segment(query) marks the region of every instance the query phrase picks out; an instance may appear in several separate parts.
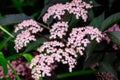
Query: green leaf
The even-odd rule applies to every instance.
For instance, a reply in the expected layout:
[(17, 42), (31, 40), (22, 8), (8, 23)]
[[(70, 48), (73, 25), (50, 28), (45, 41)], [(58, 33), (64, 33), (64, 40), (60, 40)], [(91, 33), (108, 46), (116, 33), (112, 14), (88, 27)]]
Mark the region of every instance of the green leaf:
[(6, 44), (7, 40), (8, 39), (3, 39), (0, 43), (0, 50), (2, 50)]
[(7, 61), (4, 57), (3, 53), (1, 51), (0, 53), (0, 65), (2, 66), (4, 74), (4, 76), (6, 76), (8, 72), (7, 63)]
[(88, 46), (86, 48), (85, 53), (87, 56), (87, 58), (92, 54), (98, 43), (94, 40), (93, 41), (92, 40), (90, 44), (88, 44)]
[(0, 25), (0, 29), (7, 34), (13, 38), (14, 38), (14, 36), (1, 26)]
[(84, 69), (89, 68), (97, 63), (99, 63), (99, 62), (101, 59), (103, 55), (104, 54), (98, 53), (93, 53), (85, 60), (84, 65), (83, 69), (84, 67)]
[(6, 58), (8, 60), (13, 60), (21, 56), (21, 54), (15, 54), (13, 55), (12, 55)]
[(119, 46), (120, 46), (120, 31), (114, 31), (109, 33), (108, 34), (108, 35), (113, 42)]
[(115, 24), (115, 23), (120, 22), (120, 12), (116, 13), (110, 16), (102, 22), (100, 30), (103, 31)]
[(102, 14), (95, 18), (93, 20), (89, 25), (96, 27), (99, 29), (101, 26), (100, 26), (104, 19), (104, 13), (102, 13)]
[(116, 53), (114, 52), (108, 52), (110, 53), (106, 52), (104, 56), (103, 61), (104, 62), (108, 64), (111, 64), (112, 65), (116, 58)]
[(104, 62), (101, 62), (99, 66), (99, 70), (102, 72), (109, 72), (113, 74), (115, 78), (114, 80), (118, 80), (116, 71), (111, 67), (113, 66), (109, 64)]
[(22, 21), (27, 19), (31, 19), (32, 18), (22, 13), (20, 14), (13, 14), (5, 15), (4, 17), (0, 18), (0, 25), (4, 26), (18, 23)]
[(39, 80), (43, 80), (42, 76), (41, 78), (40, 76)]
[(30, 63), (33, 57), (30, 53), (22, 53), (21, 56), (22, 56)]
[(39, 37), (41, 38), (36, 39), (36, 41), (29, 44), (23, 53), (29, 52), (30, 51), (34, 49), (35, 48), (39, 47), (43, 42), (48, 41), (46, 39)]
[(59, 79), (63, 79), (64, 78), (77, 76), (81, 75), (85, 75), (90, 74), (98, 72), (94, 70), (82, 70), (80, 71), (75, 71), (70, 73), (66, 73), (60, 74), (56, 77)]

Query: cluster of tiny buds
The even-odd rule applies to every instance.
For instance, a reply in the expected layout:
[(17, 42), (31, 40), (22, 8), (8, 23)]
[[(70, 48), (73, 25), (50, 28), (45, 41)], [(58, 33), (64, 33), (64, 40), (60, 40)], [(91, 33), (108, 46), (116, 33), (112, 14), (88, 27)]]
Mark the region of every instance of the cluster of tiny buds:
[(68, 64), (69, 66), (69, 71), (72, 72), (72, 70), (75, 66), (77, 62), (76, 59), (77, 55), (75, 50), (71, 48), (67, 48), (63, 49), (64, 45), (61, 43), (57, 41), (50, 41), (52, 42), (47, 42), (41, 46), (38, 50), (40, 53), (39, 55), (35, 56), (32, 60), (30, 65), (30, 69), (32, 69), (32, 77), (36, 79), (37, 80), (39, 79), (39, 77), (51, 76), (51, 72), (53, 68), (51, 67), (55, 65), (55, 62), (61, 62), (63, 64)]
[(14, 40), (15, 44), (15, 47), (14, 47), (17, 52), (19, 52), (19, 50), (26, 46), (30, 41), (36, 41), (35, 35), (34, 34), (38, 32), (40, 32), (44, 29), (43, 28), (39, 26), (37, 22), (32, 19), (28, 20), (24, 20), (23, 22), (19, 23), (15, 30), (15, 32), (21, 31), (16, 37), (15, 42)]
[(51, 29), (50, 30), (50, 39), (53, 39), (51, 38), (56, 39), (57, 37), (62, 38), (64, 37), (62, 36), (65, 36), (68, 29), (68, 22), (61, 21), (63, 22), (58, 22), (53, 24)]
[(45, 15), (43, 17), (43, 21), (46, 23), (48, 19), (49, 19), (52, 15), (54, 19), (58, 18), (56, 19), (61, 20), (63, 16), (63, 14), (64, 16), (67, 10), (67, 13), (75, 15), (76, 19), (79, 19), (81, 17), (84, 21), (85, 23), (88, 17), (87, 15), (88, 11), (85, 9), (92, 8), (92, 5), (82, 1), (83, 0), (74, 0), (70, 2), (68, 2), (65, 4), (60, 3), (52, 6), (48, 8), (47, 13), (45, 13)]
[[(86, 27), (74, 28), (73, 28), (71, 33), (70, 34), (69, 38), (68, 39), (67, 46), (73, 48), (75, 48), (78, 53), (79, 51), (80, 55), (83, 55), (83, 50), (85, 50), (85, 46), (86, 47), (89, 42), (90, 44), (90, 40), (93, 40), (94, 39), (98, 42), (100, 42), (102, 38), (103, 37), (101, 32), (96, 28), (94, 28), (91, 26), (84, 26)], [(90, 37), (90, 39), (86, 36), (89, 35)]]

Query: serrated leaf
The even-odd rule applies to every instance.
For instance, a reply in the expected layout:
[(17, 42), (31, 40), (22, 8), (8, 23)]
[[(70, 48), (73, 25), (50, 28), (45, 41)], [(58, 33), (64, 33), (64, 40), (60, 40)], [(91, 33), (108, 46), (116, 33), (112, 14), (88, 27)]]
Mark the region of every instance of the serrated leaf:
[(22, 53), (21, 56), (22, 56), (30, 63), (33, 57), (30, 53)]
[(0, 25), (4, 26), (18, 23), (22, 21), (27, 19), (31, 19), (32, 18), (22, 13), (20, 14), (13, 14), (5, 15), (4, 17), (0, 18)]
[(7, 65), (7, 61), (4, 57), (3, 53), (1, 51), (0, 53), (0, 65), (2, 66), (4, 74), (4, 76), (6, 76), (8, 72)]
[(120, 22), (120, 12), (116, 13), (110, 16), (102, 22), (100, 30), (103, 31), (115, 24), (115, 23)]
[(120, 32), (118, 31), (114, 31), (109, 33), (108, 34), (108, 35), (112, 41), (113, 42), (119, 46), (120, 46)]
[(99, 29), (102, 22), (103, 22), (104, 18), (104, 13), (102, 13), (102, 14), (95, 18), (93, 20), (89, 25), (96, 27)]

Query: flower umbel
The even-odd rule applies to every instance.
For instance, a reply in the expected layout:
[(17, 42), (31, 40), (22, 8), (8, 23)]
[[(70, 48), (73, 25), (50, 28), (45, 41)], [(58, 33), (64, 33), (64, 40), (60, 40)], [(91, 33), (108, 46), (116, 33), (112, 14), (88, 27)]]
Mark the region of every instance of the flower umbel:
[(64, 13), (68, 12), (67, 13), (75, 15), (76, 19), (79, 19), (79, 17), (83, 17), (82, 18), (84, 21), (85, 23), (88, 17), (87, 15), (88, 11), (85, 9), (92, 8), (92, 5), (85, 2), (81, 0), (74, 0), (70, 2), (65, 3), (67, 4), (61, 4), (63, 3), (56, 4), (48, 8), (47, 13), (45, 13), (44, 17), (43, 15), (43, 20), (46, 24), (47, 20), (51, 17), (49, 16), (53, 16), (54, 19), (58, 18), (56, 19), (60, 20), (64, 17), (62, 16), (67, 14)]
[[(93, 26), (87, 26), (85, 27), (77, 28), (73, 28), (71, 34), (70, 32), (70, 37), (69, 35), (67, 46), (73, 48), (75, 48), (77, 52), (79, 52), (82, 56), (83, 54), (83, 50), (85, 50), (85, 46), (86, 47), (89, 42), (90, 44), (90, 40), (91, 40), (95, 39), (97, 42), (101, 42), (100, 41), (102, 37), (102, 33), (96, 28), (91, 27)], [(89, 35), (90, 37), (90, 39), (86, 37)]]
[(15, 46), (14, 47), (17, 52), (19, 52), (19, 50), (26, 46), (27, 46), (27, 44), (31, 41), (36, 41), (35, 35), (34, 34), (38, 32), (40, 32), (44, 29), (40, 27), (37, 23), (37, 22), (31, 19), (29, 20), (25, 20), (19, 24), (18, 23), (18, 27), (16, 27), (15, 32), (20, 31), (18, 30), (22, 30), (16, 37), (16, 38), (14, 42), (15, 42)]

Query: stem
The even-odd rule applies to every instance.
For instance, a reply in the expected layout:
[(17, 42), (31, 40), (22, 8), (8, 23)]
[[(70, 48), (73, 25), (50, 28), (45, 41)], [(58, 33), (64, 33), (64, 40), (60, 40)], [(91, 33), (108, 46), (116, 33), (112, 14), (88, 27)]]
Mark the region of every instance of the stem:
[(37, 35), (44, 38), (49, 41), (50, 39), (47, 37), (39, 33), (37, 33)]
[(17, 80), (20, 80), (20, 78), (17, 73), (14, 69), (10, 63), (8, 63), (9, 66), (13, 72)]
[(68, 77), (72, 77), (76, 76), (89, 74), (90, 74), (98, 72), (94, 70), (82, 70), (80, 71), (75, 71), (71, 73), (68, 73), (60, 74), (56, 77), (59, 79), (67, 78)]
[(14, 36), (6, 30), (1, 26), (0, 25), (0, 29), (13, 38), (14, 38)]
[(41, 23), (38, 23), (38, 24), (47, 29), (49, 30), (51, 29), (47, 26)]

